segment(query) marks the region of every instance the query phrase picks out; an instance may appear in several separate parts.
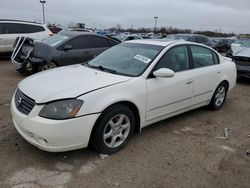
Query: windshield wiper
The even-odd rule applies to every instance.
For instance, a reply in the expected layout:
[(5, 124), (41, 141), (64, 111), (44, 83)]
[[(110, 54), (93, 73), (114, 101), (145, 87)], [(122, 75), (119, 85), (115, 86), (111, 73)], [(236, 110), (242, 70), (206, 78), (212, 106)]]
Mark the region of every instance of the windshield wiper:
[(114, 70), (109, 68), (104, 67), (100, 65), (98, 66), (94, 66), (87, 63), (87, 67), (88, 66), (92, 68), (98, 69), (102, 71), (105, 71), (116, 74), (118, 72)]

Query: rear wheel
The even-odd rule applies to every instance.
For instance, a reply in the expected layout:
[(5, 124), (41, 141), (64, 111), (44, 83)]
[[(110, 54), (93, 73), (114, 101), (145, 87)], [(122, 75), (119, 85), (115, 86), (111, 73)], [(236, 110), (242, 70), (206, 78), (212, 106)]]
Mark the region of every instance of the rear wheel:
[(123, 105), (114, 105), (105, 110), (98, 121), (97, 122), (93, 130), (93, 132), (91, 140), (92, 144), (97, 151), (98, 152), (104, 154), (110, 154), (118, 152), (127, 142), (129, 138), (130, 138), (134, 131), (135, 125), (135, 119), (134, 115), (131, 110), (127, 107)]
[(221, 108), (223, 105), (225, 101), (227, 95), (228, 87), (226, 83), (224, 82), (220, 83), (219, 85), (215, 91), (214, 95), (213, 96), (209, 105), (213, 110), (217, 110), (221, 109)]
[(51, 62), (47, 63), (45, 63), (39, 66), (39, 71), (43, 71), (52, 69), (57, 67), (57, 65), (55, 63)]

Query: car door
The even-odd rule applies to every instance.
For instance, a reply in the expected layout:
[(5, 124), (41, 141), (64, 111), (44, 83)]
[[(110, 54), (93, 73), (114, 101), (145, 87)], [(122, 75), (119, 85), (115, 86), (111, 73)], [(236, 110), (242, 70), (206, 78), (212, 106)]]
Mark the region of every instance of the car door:
[(4, 36), (3, 32), (2, 23), (0, 23), (0, 52), (5, 52), (6, 51), (5, 48), (5, 43)]
[(206, 102), (210, 100), (213, 94), (214, 90), (217, 86), (220, 75), (220, 70), (219, 59), (217, 54), (211, 50), (205, 47), (196, 45), (189, 45), (190, 49), (192, 62), (193, 70), (192, 69), (193, 81), (193, 94), (192, 105), (198, 105), (202, 103)]
[(89, 35), (88, 37), (89, 41), (89, 52), (91, 56), (91, 58), (94, 58), (95, 57), (110, 47), (110, 44), (107, 39), (103, 37), (96, 36), (92, 35), (94, 36)]
[(190, 61), (189, 56), (188, 49), (186, 45), (182, 45), (180, 46), (174, 47), (168, 50), (165, 54), (159, 61), (153, 70), (153, 71), (157, 70), (161, 68), (168, 68), (174, 71), (175, 73), (174, 77), (170, 78), (158, 78), (151, 76), (147, 80), (147, 98), (146, 121), (152, 123), (179, 112), (186, 109), (191, 105), (193, 84), (192, 82), (193, 76), (190, 71)]
[(14, 42), (17, 37), (22, 35), (22, 29), (21, 24), (15, 23), (2, 23), (2, 34), (1, 38), (3, 38), (4, 48), (3, 47), (4, 52), (12, 52), (13, 50), (13, 46)]
[(67, 65), (76, 64), (82, 63), (88, 61), (92, 57), (90, 53), (89, 52), (89, 47), (88, 36), (77, 36), (68, 41), (66, 41), (63, 45), (58, 48), (59, 52), (59, 56), (56, 57), (55, 61), (61, 66)]

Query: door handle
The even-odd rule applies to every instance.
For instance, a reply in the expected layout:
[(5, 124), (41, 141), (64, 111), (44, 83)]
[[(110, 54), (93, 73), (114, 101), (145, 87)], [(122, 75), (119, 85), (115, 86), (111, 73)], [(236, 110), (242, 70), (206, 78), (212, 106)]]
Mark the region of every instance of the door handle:
[(188, 85), (193, 83), (193, 80), (189, 81), (185, 84)]

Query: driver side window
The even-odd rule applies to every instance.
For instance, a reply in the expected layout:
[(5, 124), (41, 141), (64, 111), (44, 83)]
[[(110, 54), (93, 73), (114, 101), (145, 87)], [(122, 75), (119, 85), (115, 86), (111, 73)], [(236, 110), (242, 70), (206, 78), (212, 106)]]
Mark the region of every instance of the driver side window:
[(178, 72), (186, 70), (190, 69), (189, 68), (189, 58), (188, 51), (186, 46), (179, 46), (177, 47), (171, 48), (171, 49), (166, 52), (166, 53), (161, 59), (156, 66), (156, 69), (154, 70), (157, 70), (161, 68), (167, 68), (173, 70), (174, 72)]

